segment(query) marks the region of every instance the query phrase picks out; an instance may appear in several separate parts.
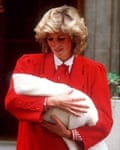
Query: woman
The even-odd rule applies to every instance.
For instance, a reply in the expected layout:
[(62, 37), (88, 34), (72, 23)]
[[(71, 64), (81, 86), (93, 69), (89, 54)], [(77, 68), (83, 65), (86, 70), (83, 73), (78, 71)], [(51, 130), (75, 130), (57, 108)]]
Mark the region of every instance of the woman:
[[(19, 127), (17, 143), (17, 150), (24, 150), (22, 149), (31, 150), (51, 150), (67, 150), (67, 146), (63, 141), (61, 137), (64, 137), (72, 140), (76, 142), (79, 150), (87, 150), (92, 146), (99, 142), (106, 137), (109, 133), (111, 129), (112, 125), (112, 118), (110, 100), (109, 89), (108, 87), (105, 69), (103, 65), (99, 63), (89, 59), (82, 56), (87, 44), (87, 35), (88, 37), (87, 29), (84, 23), (84, 21), (79, 15), (78, 11), (74, 8), (70, 6), (64, 6), (50, 9), (45, 14), (40, 21), (36, 27), (35, 30), (36, 35), (35, 36), (36, 40), (42, 45), (42, 54), (31, 54), (22, 56), (18, 61), (14, 70), (13, 74), (21, 73), (35, 75), (33, 76), (44, 77), (55, 82), (64, 83), (76, 89), (80, 90), (84, 92), (91, 97), (98, 112), (99, 119), (96, 125), (92, 126), (87, 126), (79, 127), (75, 129), (71, 129), (66, 128), (62, 122), (54, 115), (52, 119), (55, 123), (53, 124), (43, 121), (43, 116), (50, 108), (55, 107), (69, 112), (74, 115), (78, 116), (80, 112), (86, 113), (88, 110), (88, 105), (78, 105), (78, 101), (86, 100), (82, 97), (76, 98), (71, 99), (70, 94), (73, 91), (68, 91), (60, 95), (47, 97), (45, 96), (29, 96), (22, 94), (16, 94), (14, 89), (13, 78), (11, 80), (10, 87), (6, 96), (5, 105), (6, 109), (16, 117), (19, 121)], [(63, 63), (69, 67), (62, 67), (62, 74), (59, 66)], [(64, 69), (66, 69), (64, 74)]]

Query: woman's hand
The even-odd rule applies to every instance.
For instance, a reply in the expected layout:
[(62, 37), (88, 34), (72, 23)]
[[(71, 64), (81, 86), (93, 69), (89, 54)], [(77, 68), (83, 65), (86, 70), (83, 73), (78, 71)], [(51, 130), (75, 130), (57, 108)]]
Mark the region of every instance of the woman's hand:
[(53, 123), (49, 123), (49, 122), (43, 120), (43, 123), (42, 121), (41, 126), (45, 128), (51, 132), (59, 136), (68, 138), (72, 138), (72, 134), (70, 129), (69, 131), (62, 122), (54, 115), (52, 115), (51, 118), (54, 122), (54, 125)]
[(89, 107), (88, 105), (84, 105), (80, 103), (80, 101), (84, 101), (87, 100), (83, 97), (79, 98), (74, 98), (70, 96), (71, 92), (72, 92), (74, 91), (70, 91), (70, 92), (62, 94), (61, 95), (48, 97), (48, 99), (47, 103), (48, 107), (55, 107), (66, 110), (67, 111), (73, 114), (74, 115), (79, 117), (80, 115), (80, 113), (87, 113)]

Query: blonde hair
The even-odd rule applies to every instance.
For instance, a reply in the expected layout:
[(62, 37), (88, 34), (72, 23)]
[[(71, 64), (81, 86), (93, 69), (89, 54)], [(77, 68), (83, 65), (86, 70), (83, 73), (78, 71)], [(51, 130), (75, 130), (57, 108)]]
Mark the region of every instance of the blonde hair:
[(38, 23), (34, 30), (35, 32), (35, 39), (39, 42), (41, 43), (42, 47), (42, 51), (46, 53), (50, 50), (49, 49), (46, 42), (46, 37), (47, 33), (52, 33), (61, 31), (68, 34), (72, 39), (75, 46), (74, 51), (75, 54), (81, 54), (85, 49), (87, 45), (87, 41), (88, 33), (86, 25), (85, 27), (84, 19), (80, 17), (79, 13), (77, 9), (71, 6), (64, 5), (60, 7), (53, 8), (49, 10), (44, 14), (42, 18)]

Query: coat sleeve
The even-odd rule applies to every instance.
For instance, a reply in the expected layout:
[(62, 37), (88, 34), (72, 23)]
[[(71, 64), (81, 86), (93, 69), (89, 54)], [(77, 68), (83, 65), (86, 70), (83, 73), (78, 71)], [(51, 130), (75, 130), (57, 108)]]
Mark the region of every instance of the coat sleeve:
[[(33, 121), (38, 122), (42, 119), (42, 115), (44, 111), (44, 97), (36, 96), (29, 96), (18, 94), (15, 93), (13, 83), (12, 77), (10, 80), (10, 85), (5, 98), (5, 109), (11, 113), (13, 115), (19, 120)], [(32, 57), (26, 56), (27, 55), (23, 56), (17, 61), (14, 71), (12, 72), (15, 73), (24, 73), (33, 74), (37, 75), (39, 71), (40, 74), (40, 69), (38, 72), (37, 64), (40, 67), (37, 63), (32, 60)], [(42, 66), (42, 63), (41, 64)]]
[(109, 88), (108, 84), (106, 71), (104, 66), (102, 64), (98, 64), (91, 68), (86, 69), (88, 70), (88, 76), (89, 88), (90, 96), (94, 103), (98, 111), (99, 116), (99, 120), (95, 126), (88, 127), (88, 126), (81, 127), (77, 129), (81, 136), (83, 140), (84, 145), (86, 150), (90, 147), (94, 145), (106, 137), (109, 133), (111, 129), (113, 123), (112, 114), (110, 97)]

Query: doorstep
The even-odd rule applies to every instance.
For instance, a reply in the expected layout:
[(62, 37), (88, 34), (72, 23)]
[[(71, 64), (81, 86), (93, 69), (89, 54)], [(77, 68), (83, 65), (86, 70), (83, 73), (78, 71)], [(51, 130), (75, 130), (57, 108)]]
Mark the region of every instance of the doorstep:
[(15, 150), (16, 148), (16, 141), (6, 140), (0, 140), (0, 150)]

